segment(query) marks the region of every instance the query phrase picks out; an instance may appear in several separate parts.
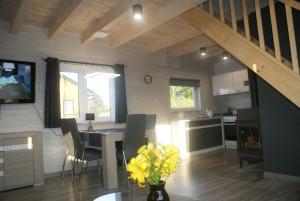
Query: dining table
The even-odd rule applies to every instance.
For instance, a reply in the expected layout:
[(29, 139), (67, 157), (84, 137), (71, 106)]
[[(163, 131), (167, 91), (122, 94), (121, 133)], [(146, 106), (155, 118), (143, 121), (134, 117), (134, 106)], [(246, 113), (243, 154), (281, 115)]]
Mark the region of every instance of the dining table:
[[(123, 141), (125, 134), (125, 130), (120, 130), (108, 129), (104, 131), (101, 131), (93, 132), (93, 134), (99, 134), (101, 137), (101, 144), (102, 156), (103, 176), (104, 188), (107, 189), (113, 189), (118, 188), (118, 173), (117, 169), (118, 165), (117, 166), (116, 147), (116, 142)], [(155, 130), (153, 129), (147, 129), (146, 132), (145, 136), (147, 141), (150, 142), (156, 142)], [(88, 133), (90, 132), (84, 131), (80, 133), (84, 135), (86, 135), (90, 134)]]

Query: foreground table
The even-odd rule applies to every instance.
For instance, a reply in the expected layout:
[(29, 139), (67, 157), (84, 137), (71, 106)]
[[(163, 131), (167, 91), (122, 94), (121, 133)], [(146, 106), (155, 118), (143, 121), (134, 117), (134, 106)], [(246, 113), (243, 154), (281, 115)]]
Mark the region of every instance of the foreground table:
[[(104, 132), (106, 133), (101, 133), (102, 149), (103, 172), (103, 174), (104, 187), (107, 189), (113, 189), (118, 187), (118, 182), (117, 165), (116, 150), (115, 143), (118, 141), (122, 141), (124, 137), (124, 132)], [(147, 130), (146, 133), (146, 138), (147, 138), (149, 142), (155, 142), (155, 131), (153, 130)]]
[[(120, 192), (116, 192), (118, 193), (112, 193), (104, 195), (101, 196), (93, 200), (96, 201), (146, 201), (146, 195), (142, 194), (130, 194), (126, 192), (127, 193)], [(179, 195), (175, 195), (171, 194), (169, 196), (171, 201), (197, 201), (194, 199)]]

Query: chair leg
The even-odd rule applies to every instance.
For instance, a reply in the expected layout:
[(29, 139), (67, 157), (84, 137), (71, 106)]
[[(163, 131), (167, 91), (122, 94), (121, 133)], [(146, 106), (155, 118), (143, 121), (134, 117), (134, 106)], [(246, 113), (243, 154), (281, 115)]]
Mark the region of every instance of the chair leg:
[(67, 156), (66, 154), (64, 161), (63, 160), (62, 173), (62, 180), (64, 181), (65, 165), (67, 157)]
[(84, 160), (82, 158), (81, 161), (80, 168), (79, 181), (81, 180), (81, 177), (83, 169)]
[(125, 153), (126, 152), (122, 151), (123, 159), (123, 167), (124, 165), (127, 171), (127, 162), (126, 158)]
[(128, 188), (129, 192), (128, 191), (129, 195), (129, 200), (134, 200), (136, 192), (136, 185), (134, 181), (129, 181), (131, 180), (127, 179)]
[(72, 162), (71, 160), (72, 166), (72, 183), (74, 183), (75, 169), (75, 164), (77, 159), (75, 157)]
[(129, 200), (131, 200), (131, 187), (129, 179), (127, 179), (128, 188)]
[(88, 161), (86, 161), (85, 169), (84, 172), (87, 173), (88, 171)]

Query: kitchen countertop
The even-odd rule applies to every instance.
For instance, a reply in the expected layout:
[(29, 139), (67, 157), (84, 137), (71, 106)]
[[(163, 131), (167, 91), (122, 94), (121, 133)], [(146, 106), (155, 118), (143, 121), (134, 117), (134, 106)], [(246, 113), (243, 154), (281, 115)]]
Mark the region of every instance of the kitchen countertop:
[(192, 121), (204, 121), (209, 120), (220, 119), (223, 117), (194, 117), (196, 118), (181, 119), (177, 120), (173, 120), (172, 122), (181, 121), (187, 121), (185, 122)]

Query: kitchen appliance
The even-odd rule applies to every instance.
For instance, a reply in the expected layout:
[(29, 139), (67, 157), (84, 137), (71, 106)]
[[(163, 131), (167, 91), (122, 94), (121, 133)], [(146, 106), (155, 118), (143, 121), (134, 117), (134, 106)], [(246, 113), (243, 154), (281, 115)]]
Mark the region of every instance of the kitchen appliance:
[(224, 131), (225, 141), (225, 147), (228, 149), (237, 149), (237, 141), (236, 124), (237, 116), (233, 115), (224, 115), (223, 118)]

